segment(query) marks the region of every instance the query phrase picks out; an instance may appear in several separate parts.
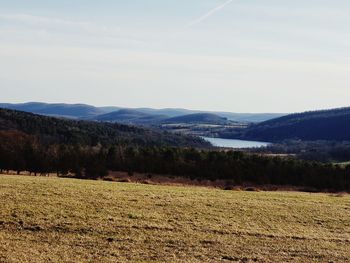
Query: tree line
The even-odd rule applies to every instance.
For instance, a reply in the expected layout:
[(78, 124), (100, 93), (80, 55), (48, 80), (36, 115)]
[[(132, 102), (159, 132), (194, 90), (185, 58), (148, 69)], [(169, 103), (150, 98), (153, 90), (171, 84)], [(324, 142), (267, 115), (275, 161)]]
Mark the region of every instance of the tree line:
[(34, 174), (56, 173), (61, 176), (72, 174), (77, 177), (82, 178), (95, 179), (107, 175), (108, 171), (124, 171), (131, 174), (135, 172), (160, 174), (187, 177), (192, 179), (205, 180), (224, 180), (233, 185), (249, 184), (260, 185), (286, 185), (333, 191), (350, 191), (350, 166), (344, 168), (339, 166), (299, 160), (291, 158), (270, 157), (233, 151), (220, 151), (190, 148), (181, 148), (162, 145), (141, 145), (122, 143), (107, 145), (98, 144), (94, 146), (88, 145), (55, 143), (49, 144), (43, 143), (35, 136), (16, 131), (1, 131), (0, 136), (0, 171), (13, 170), (18, 172), (27, 171)]
[(247, 149), (245, 150), (257, 153), (278, 154), (288, 154), (295, 155), (299, 159), (311, 161), (317, 161), (325, 163), (330, 162), (338, 163), (341, 162), (346, 162), (350, 160), (350, 141), (312, 141), (290, 140), (286, 140), (281, 142), (272, 144), (266, 147), (251, 149)]

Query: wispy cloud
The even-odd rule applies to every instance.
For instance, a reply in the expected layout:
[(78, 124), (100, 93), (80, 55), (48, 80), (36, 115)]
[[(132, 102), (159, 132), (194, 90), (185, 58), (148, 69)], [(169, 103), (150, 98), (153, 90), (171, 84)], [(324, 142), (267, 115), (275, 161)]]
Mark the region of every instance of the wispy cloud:
[(226, 6), (230, 4), (235, 0), (228, 0), (222, 4), (212, 9), (208, 12), (200, 17), (192, 21), (188, 24), (188, 27), (191, 27), (196, 25), (202, 22), (212, 16), (212, 15), (226, 7)]
[(110, 24), (98, 23), (98, 21), (76, 20), (72, 20), (60, 17), (42, 16), (20, 13), (10, 13), (8, 14), (0, 13), (0, 42), (13, 44), (48, 45), (58, 45), (79, 46), (83, 47), (90, 46), (110, 47), (121, 48), (134, 48), (147, 46), (148, 35), (121, 29), (118, 25)]
[(104, 34), (115, 35), (119, 33), (120, 29), (118, 28), (112, 28), (95, 24), (90, 22), (82, 21), (75, 21), (58, 18), (51, 17), (37, 16), (26, 14), (0, 14), (0, 21), (8, 24), (13, 25), (29, 28), (35, 28), (51, 30), (61, 30), (78, 31), (86, 33), (97, 34)]

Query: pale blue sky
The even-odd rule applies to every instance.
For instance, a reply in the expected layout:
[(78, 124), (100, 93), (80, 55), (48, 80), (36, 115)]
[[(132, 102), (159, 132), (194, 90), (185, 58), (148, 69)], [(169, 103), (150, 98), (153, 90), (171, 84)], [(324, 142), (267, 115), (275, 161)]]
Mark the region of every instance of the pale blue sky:
[(1, 102), (45, 101), (50, 102), (87, 103), (97, 105), (112, 105), (132, 107), (181, 107), (206, 110), (222, 110), (238, 112), (290, 112), (344, 106), (349, 106), (350, 90), (350, 0), (296, 0), (292, 1), (266, 0), (133, 0), (126, 1), (112, 0), (93, 1), (89, 0), (20, 0), (0, 1), (0, 82)]

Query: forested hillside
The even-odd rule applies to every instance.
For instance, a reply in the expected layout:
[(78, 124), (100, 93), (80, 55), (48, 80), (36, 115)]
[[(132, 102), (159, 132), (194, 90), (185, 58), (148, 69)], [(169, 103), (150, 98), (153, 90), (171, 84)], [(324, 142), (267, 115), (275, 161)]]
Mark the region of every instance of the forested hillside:
[(222, 117), (218, 115), (210, 113), (195, 113), (197, 114), (192, 114), (175, 117), (164, 120), (163, 123), (196, 123), (215, 124), (224, 124), (228, 123), (228, 122), (227, 118)]
[(149, 114), (135, 110), (127, 109), (123, 109), (116, 111), (96, 116), (92, 119), (99, 121), (112, 122), (120, 123), (137, 124), (150, 124), (159, 123), (164, 119), (168, 118), (168, 116), (160, 115), (155, 115)]
[(253, 125), (245, 130), (237, 132), (231, 132), (223, 133), (222, 136), (229, 138), (235, 138), (276, 142), (288, 139), (298, 139), (308, 141), (320, 140), (343, 141), (350, 141), (350, 108), (342, 108), (338, 109), (301, 113), (289, 115)]
[(110, 123), (103, 123), (84, 121), (69, 120), (43, 116), (12, 110), (0, 109), (0, 131), (17, 131), (29, 135), (35, 136), (44, 143), (54, 143), (77, 144), (93, 146), (99, 144), (107, 145), (124, 143), (140, 145), (164, 145), (190, 147), (210, 147), (210, 144), (199, 138), (190, 136), (179, 135), (152, 129), (145, 129), (132, 126)]
[[(221, 112), (202, 111), (177, 108), (166, 108), (162, 109), (144, 108), (135, 108), (133, 109), (113, 106), (101, 107), (96, 107), (91, 105), (83, 104), (52, 103), (33, 102), (29, 102), (27, 103), (12, 104), (10, 103), (0, 103), (0, 108), (3, 108), (22, 111), (49, 116), (56, 116), (75, 119), (102, 119), (106, 118), (106, 121), (115, 121), (119, 120), (112, 115), (121, 110), (138, 112), (137, 114), (143, 114), (148, 115), (142, 119), (137, 118), (135, 119), (135, 124), (142, 123), (154, 123), (155, 120), (159, 120), (193, 114), (208, 114), (206, 113), (214, 114), (232, 121), (239, 122), (260, 122), (285, 115), (284, 114), (272, 113), (243, 113)], [(115, 112), (110, 116), (107, 113)]]
[(209, 145), (201, 139), (188, 136), (176, 135), (154, 130), (150, 130), (119, 124), (89, 122), (83, 121), (65, 120), (16, 111), (0, 109), (0, 172), (14, 170), (18, 173), (25, 171), (36, 174), (56, 173), (64, 176), (70, 174), (80, 178), (100, 178), (108, 174), (108, 171), (126, 171), (132, 176), (133, 172), (150, 173), (179, 176), (202, 180), (226, 180), (229, 185), (251, 184), (260, 185), (270, 184), (281, 185), (290, 185), (318, 190), (343, 191), (350, 191), (350, 166), (344, 167), (301, 161), (291, 158), (268, 157), (231, 151), (214, 151), (206, 149), (198, 149)]
[(14, 104), (4, 103), (0, 103), (0, 108), (3, 108), (28, 112), (38, 114), (50, 116), (57, 116), (76, 119), (87, 118), (109, 112), (104, 109), (84, 104), (75, 104), (55, 103), (51, 104), (47, 103), (33, 102), (29, 102), (27, 103)]

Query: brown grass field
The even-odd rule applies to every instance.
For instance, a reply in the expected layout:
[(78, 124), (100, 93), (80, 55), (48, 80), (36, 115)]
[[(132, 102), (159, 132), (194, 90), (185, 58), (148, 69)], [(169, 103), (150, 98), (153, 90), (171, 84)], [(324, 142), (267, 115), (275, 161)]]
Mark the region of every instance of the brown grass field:
[(328, 262), (350, 262), (350, 195), (313, 194), (292, 192), (258, 192), (226, 191), (217, 189), (191, 186), (167, 186), (39, 177), (0, 175), (0, 262)]

